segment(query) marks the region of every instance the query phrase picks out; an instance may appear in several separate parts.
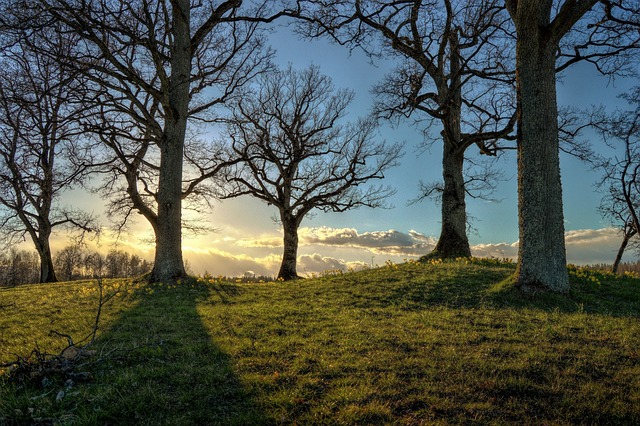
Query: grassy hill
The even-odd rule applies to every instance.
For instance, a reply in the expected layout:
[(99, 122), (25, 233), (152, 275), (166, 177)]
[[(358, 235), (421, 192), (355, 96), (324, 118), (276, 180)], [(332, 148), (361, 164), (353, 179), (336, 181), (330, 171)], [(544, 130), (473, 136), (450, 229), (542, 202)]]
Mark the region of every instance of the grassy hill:
[[(242, 284), (203, 278), (171, 286), (124, 280), (105, 281), (106, 293), (118, 295), (103, 307), (97, 341), (91, 347), (98, 352), (82, 360), (72, 373), (38, 372), (36, 367), (30, 377), (5, 370), (0, 380), (0, 424), (168, 424), (172, 425), (241, 424), (640, 424), (640, 279), (571, 269), (572, 289), (569, 297), (549, 294), (522, 295), (508, 284), (514, 265), (484, 260), (464, 260), (453, 262), (421, 264), (413, 262), (354, 273), (334, 274), (292, 283)], [(92, 330), (98, 295), (96, 282), (76, 282), (51, 285), (33, 285), (0, 290), (0, 364), (28, 356), (37, 345), (39, 353), (58, 354), (68, 343), (51, 329), (79, 340)]]

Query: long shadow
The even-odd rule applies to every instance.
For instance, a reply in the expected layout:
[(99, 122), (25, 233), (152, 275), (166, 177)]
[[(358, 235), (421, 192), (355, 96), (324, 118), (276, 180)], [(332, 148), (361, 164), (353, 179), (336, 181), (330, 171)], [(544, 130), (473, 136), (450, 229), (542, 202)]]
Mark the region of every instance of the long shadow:
[[(619, 317), (640, 316), (640, 280), (635, 278), (615, 277), (596, 272), (586, 273), (584, 277), (571, 275), (571, 288), (569, 294), (558, 294), (551, 292), (526, 293), (513, 286), (512, 279), (514, 270), (510, 267), (503, 268), (461, 269), (454, 275), (436, 280), (424, 279), (424, 275), (418, 272), (414, 278), (394, 284), (392, 289), (383, 300), (373, 301), (383, 305), (397, 305), (409, 310), (420, 310), (426, 307), (442, 306), (452, 308), (471, 308), (484, 307), (555, 311), (566, 313), (587, 312), (592, 314)], [(370, 299), (364, 303), (371, 303)]]
[(197, 312), (198, 301), (208, 296), (210, 290), (196, 283), (185, 283), (169, 288), (165, 285), (144, 285), (133, 294), (137, 304), (125, 313), (96, 341), (95, 348), (101, 348), (102, 361), (96, 364), (93, 382), (85, 386), (84, 397), (90, 406), (78, 411), (77, 422), (89, 424), (195, 425), (232, 424), (261, 424), (264, 418), (235, 373), (230, 358), (212, 341)]

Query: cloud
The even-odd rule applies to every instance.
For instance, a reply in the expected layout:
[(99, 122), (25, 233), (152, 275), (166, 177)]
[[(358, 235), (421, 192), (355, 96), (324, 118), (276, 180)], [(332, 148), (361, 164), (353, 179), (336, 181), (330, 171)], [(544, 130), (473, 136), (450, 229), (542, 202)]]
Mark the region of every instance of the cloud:
[(241, 247), (250, 248), (274, 248), (283, 246), (283, 237), (262, 237), (260, 238), (245, 238), (237, 240), (235, 244)]
[[(568, 231), (565, 234), (565, 239), (567, 251), (567, 262), (577, 264), (584, 264), (613, 263), (621, 242), (621, 237), (617, 230), (613, 228), (603, 228), (599, 229), (588, 229)], [(629, 250), (624, 260), (631, 260), (633, 250)]]
[(435, 244), (434, 240), (413, 230), (406, 234), (393, 229), (386, 231), (379, 231), (359, 233), (355, 228), (339, 228), (320, 227), (316, 228), (302, 228), (300, 234), (301, 240), (308, 245), (340, 246), (345, 247), (365, 249), (377, 254), (381, 254), (401, 256), (415, 256), (424, 254), (432, 249)]
[[(129, 235), (124, 233), (118, 236), (110, 228), (103, 227), (98, 235), (92, 234), (87, 234), (84, 239), (82, 245), (85, 251), (90, 252), (97, 252), (105, 255), (112, 249), (125, 251), (131, 254), (135, 254), (147, 260), (153, 260), (155, 248), (143, 239), (148, 236), (144, 234)], [(64, 232), (55, 232), (50, 239), (50, 244), (54, 254), (68, 246), (76, 244), (77, 240), (73, 239), (71, 234)], [(28, 250), (33, 248), (30, 240), (24, 247)]]
[(254, 274), (260, 276), (273, 276), (279, 265), (281, 260), (280, 256), (273, 254), (269, 254), (263, 257), (252, 257), (242, 254), (235, 254), (215, 249), (201, 250), (190, 249), (184, 251), (184, 256), (193, 272), (199, 274), (203, 274), (207, 272), (215, 276), (219, 275), (230, 276), (241, 276), (250, 271)]
[[(565, 241), (568, 263), (581, 264), (589, 264), (612, 263), (614, 259), (621, 242), (621, 238), (617, 230), (613, 228), (603, 228), (599, 229), (591, 229), (573, 230), (565, 232)], [(478, 244), (471, 247), (472, 254), (477, 257), (492, 257), (517, 259), (518, 251), (518, 242), (512, 243)], [(624, 260), (630, 260), (632, 253), (627, 253)]]
[[(404, 258), (424, 255), (433, 249), (436, 240), (415, 231), (401, 232), (394, 229), (360, 233), (354, 228), (309, 227), (299, 229), (301, 254), (298, 260), (298, 270), (300, 274), (320, 273), (329, 270), (359, 269), (372, 263), (372, 254), (400, 262)], [(188, 261), (193, 272), (201, 274), (206, 271), (214, 275), (240, 276), (251, 270), (257, 275), (275, 276), (280, 265), (282, 237), (265, 234), (253, 239), (228, 237), (194, 241), (183, 245), (184, 256)], [(615, 228), (568, 230), (565, 234), (568, 263), (580, 264), (612, 263), (622, 239)], [(500, 242), (502, 243), (476, 244), (471, 247), (473, 256), (517, 259), (518, 243)], [(154, 245), (143, 244), (138, 236), (132, 235), (127, 238), (121, 237), (117, 248), (153, 261)], [(98, 251), (104, 254), (114, 247), (115, 236), (105, 229), (99, 241), (88, 240), (86, 250)], [(56, 251), (69, 244), (68, 235), (55, 235), (52, 239), (52, 245)], [(624, 260), (633, 260), (633, 253), (630, 249)], [(27, 250), (32, 247), (24, 243)]]
[(613, 228), (603, 228), (599, 229), (591, 229), (573, 230), (565, 232), (565, 240), (567, 245), (600, 244), (610, 244), (612, 239), (618, 239), (618, 231)]
[[(275, 276), (281, 263), (281, 255), (271, 254), (256, 259), (243, 254), (235, 254), (213, 249), (210, 250), (185, 250), (185, 257), (194, 273), (199, 274), (209, 273), (215, 276), (219, 275), (230, 276), (241, 276), (247, 273), (259, 276)], [(330, 270), (345, 270), (351, 269), (358, 270), (370, 265), (361, 261), (348, 261), (316, 253), (298, 256), (297, 272), (302, 275), (309, 275), (315, 273), (320, 273)]]
[[(360, 269), (369, 265), (370, 252), (383, 256), (394, 257), (399, 260), (405, 257), (422, 255), (429, 252), (435, 245), (434, 239), (413, 230), (405, 233), (394, 230), (359, 233), (354, 228), (340, 228), (319, 227), (315, 228), (300, 228), (300, 246), (313, 246), (311, 253), (304, 253), (298, 257), (298, 272), (302, 275), (334, 270)], [(281, 238), (265, 236), (255, 239), (236, 240), (235, 244), (227, 247), (227, 251), (213, 248), (207, 249), (185, 248), (185, 256), (195, 273), (209, 272), (214, 275), (239, 276), (251, 270), (257, 275), (275, 276), (281, 263)], [(578, 264), (612, 263), (620, 243), (620, 237), (614, 228), (569, 230), (565, 234), (568, 262)], [(511, 243), (476, 244), (471, 247), (473, 256), (517, 259), (518, 241)], [(244, 244), (240, 247), (264, 247), (262, 254), (255, 257), (244, 253), (236, 253), (239, 240)], [(326, 253), (336, 247), (342, 248), (341, 256), (346, 256), (351, 260), (346, 260)]]
[(473, 256), (483, 258), (504, 258), (517, 259), (518, 243), (513, 243), (479, 244), (471, 246), (471, 251)]
[[(429, 252), (435, 245), (435, 240), (411, 229), (407, 234), (396, 230), (367, 232), (359, 233), (355, 228), (343, 228), (316, 227), (312, 228), (300, 228), (299, 233), (299, 246), (321, 246), (342, 247), (367, 250), (377, 254), (399, 256), (418, 256)], [(266, 248), (282, 247), (282, 237), (261, 237), (259, 238), (238, 240), (236, 245), (249, 248), (261, 247)]]
[(356, 270), (370, 266), (366, 263), (361, 261), (354, 261), (350, 262), (340, 259), (324, 256), (318, 253), (307, 255), (303, 255), (298, 258), (298, 274), (304, 274), (319, 273), (331, 270), (344, 270), (352, 269)]
[(378, 231), (359, 233), (354, 228), (336, 228), (321, 227), (317, 228), (304, 228), (301, 233), (301, 239), (305, 244), (312, 245), (335, 246), (362, 249), (367, 250), (375, 254), (395, 256), (420, 256), (432, 250), (436, 243), (435, 239), (426, 236), (414, 230), (405, 233), (392, 229), (385, 231)]

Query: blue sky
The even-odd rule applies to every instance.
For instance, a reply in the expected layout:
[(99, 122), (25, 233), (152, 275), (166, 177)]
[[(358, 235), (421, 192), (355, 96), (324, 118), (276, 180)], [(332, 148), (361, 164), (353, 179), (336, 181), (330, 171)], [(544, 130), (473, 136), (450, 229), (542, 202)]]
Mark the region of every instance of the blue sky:
[[(313, 273), (330, 269), (382, 265), (388, 259), (397, 261), (427, 253), (432, 248), (440, 229), (440, 207), (429, 201), (407, 207), (406, 202), (417, 195), (419, 179), (428, 182), (441, 178), (441, 142), (435, 142), (429, 151), (417, 156), (416, 146), (423, 138), (419, 130), (403, 123), (395, 128), (385, 124), (380, 130), (380, 137), (390, 142), (406, 142), (405, 153), (400, 166), (386, 174), (386, 183), (396, 188), (398, 192), (388, 201), (396, 207), (392, 209), (362, 209), (341, 213), (316, 214), (313, 218), (304, 220), (301, 226), (299, 273)], [(239, 275), (248, 271), (259, 274), (274, 275), (279, 265), (281, 250), (281, 232), (271, 219), (277, 211), (249, 197), (216, 203), (207, 220), (218, 232), (196, 237), (185, 237), (183, 241), (185, 256), (194, 272), (230, 275)], [(394, 65), (388, 61), (377, 61), (373, 65), (361, 51), (350, 52), (345, 48), (321, 40), (312, 42), (299, 40), (288, 29), (284, 28), (272, 34), (271, 42), (277, 53), (276, 59), (281, 68), (290, 63), (300, 70), (313, 63), (320, 66), (321, 72), (331, 77), (337, 88), (352, 88), (357, 94), (347, 119), (354, 120), (369, 113), (373, 100), (370, 90)], [(593, 187), (599, 175), (574, 158), (564, 155), (561, 159), (563, 182), (568, 259), (573, 263), (587, 263), (612, 262), (620, 239), (596, 210), (601, 197)], [(496, 197), (499, 203), (468, 199), (468, 213), (477, 219), (472, 223), (477, 232), (469, 234), (473, 252), (477, 256), (515, 257), (517, 252), (517, 198), (515, 153), (511, 153), (498, 160), (508, 180), (500, 183)], [(598, 76), (590, 66), (578, 65), (568, 70), (558, 87), (559, 104), (586, 107), (603, 103), (609, 108), (626, 106), (617, 99), (617, 95), (632, 86), (633, 82), (619, 79), (613, 82)], [(152, 259), (154, 249), (143, 241), (151, 236), (149, 227), (140, 220), (120, 242), (120, 247)], [(95, 208), (96, 201), (76, 192), (66, 197), (79, 207)], [(99, 246), (91, 243), (94, 249), (105, 251), (110, 248), (111, 239), (105, 230)], [(66, 245), (66, 236), (58, 235), (53, 247)], [(593, 142), (598, 150), (607, 150), (595, 136)]]

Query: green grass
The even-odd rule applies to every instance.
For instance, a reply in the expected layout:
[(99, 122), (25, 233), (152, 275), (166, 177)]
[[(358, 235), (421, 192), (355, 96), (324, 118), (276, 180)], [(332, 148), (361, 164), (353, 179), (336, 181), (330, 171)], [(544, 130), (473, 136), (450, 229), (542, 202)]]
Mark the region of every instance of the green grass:
[[(171, 286), (122, 281), (106, 282), (112, 288), (120, 283), (121, 293), (104, 308), (98, 341), (93, 346), (100, 352), (83, 368), (92, 378), (68, 386), (53, 377), (47, 385), (9, 382), (7, 372), (0, 380), (0, 424), (142, 424), (146, 425), (269, 424), (640, 424), (640, 279), (571, 269), (572, 291), (567, 297), (551, 294), (522, 295), (508, 283), (514, 266), (492, 261), (464, 260), (455, 262), (410, 263), (286, 283), (250, 284), (195, 280)], [(91, 330), (97, 298), (94, 282), (26, 286), (0, 290), (0, 364), (28, 354), (36, 344), (54, 354), (66, 345), (62, 338), (47, 335), (51, 329), (81, 337)]]

